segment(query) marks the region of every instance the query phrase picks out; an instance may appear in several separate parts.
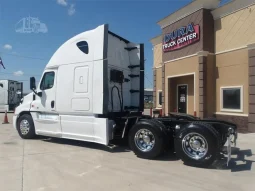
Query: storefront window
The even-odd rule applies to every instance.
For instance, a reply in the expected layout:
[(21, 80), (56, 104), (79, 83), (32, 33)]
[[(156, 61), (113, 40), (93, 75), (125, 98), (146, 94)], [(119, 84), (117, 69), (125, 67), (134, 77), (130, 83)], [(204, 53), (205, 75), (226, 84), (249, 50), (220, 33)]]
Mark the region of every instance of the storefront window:
[(159, 91), (158, 94), (158, 103), (161, 107), (162, 105), (162, 91)]
[(224, 111), (242, 112), (242, 87), (225, 87), (221, 88), (221, 110)]

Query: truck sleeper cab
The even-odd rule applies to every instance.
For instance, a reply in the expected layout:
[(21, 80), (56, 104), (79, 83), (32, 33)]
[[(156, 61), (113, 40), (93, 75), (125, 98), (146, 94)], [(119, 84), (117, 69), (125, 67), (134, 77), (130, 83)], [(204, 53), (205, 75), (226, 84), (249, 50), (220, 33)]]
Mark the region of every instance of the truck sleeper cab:
[(77, 35), (63, 44), (54, 54), (47, 65), (37, 88), (35, 89), (35, 82), (31, 81), (31, 89), (33, 92), (24, 98), (22, 103), (16, 109), (14, 119), (15, 129), (19, 118), (23, 114), (27, 114), (31, 115), (35, 129), (35, 134), (63, 138), (67, 138), (94, 142), (107, 145), (109, 140), (113, 138), (112, 134), (114, 126), (114, 121), (108, 118), (115, 113), (122, 114), (133, 111), (136, 112), (143, 111), (143, 63), (144, 59), (143, 44), (138, 44), (132, 43), (108, 30), (108, 25), (102, 25), (93, 30), (87, 31)]
[[(85, 141), (108, 145), (112, 139), (128, 137), (130, 147), (138, 157), (153, 159), (160, 155), (170, 146), (174, 146), (176, 151), (184, 161), (188, 161), (195, 165), (210, 165), (216, 158), (227, 138), (236, 134), (236, 125), (227, 123), (211, 121), (203, 121), (190, 117), (173, 117), (153, 119), (149, 116), (142, 115), (144, 102), (144, 44), (135, 44), (115, 34), (108, 30), (108, 25), (103, 25), (92, 30), (81, 33), (65, 42), (54, 54), (46, 66), (37, 88), (35, 78), (30, 78), (30, 88), (33, 92), (24, 97), (20, 105), (16, 108), (13, 120), (14, 127), (18, 132), (21, 138), (29, 139), (39, 135)], [(230, 130), (220, 131), (226, 128)], [(186, 144), (183, 147), (183, 140)]]

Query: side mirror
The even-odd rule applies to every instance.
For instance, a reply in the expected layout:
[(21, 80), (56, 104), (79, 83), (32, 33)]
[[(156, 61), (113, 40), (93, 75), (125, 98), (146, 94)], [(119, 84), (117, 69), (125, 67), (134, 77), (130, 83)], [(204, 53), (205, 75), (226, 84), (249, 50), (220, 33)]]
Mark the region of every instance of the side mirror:
[(34, 93), (35, 94), (39, 96), (40, 97), (42, 97), (42, 92), (36, 92), (35, 88), (36, 90), (36, 81), (34, 77), (31, 77), (30, 80), (30, 88)]
[(36, 94), (40, 97), (42, 97), (42, 92), (39, 92)]
[(0, 87), (4, 88), (3, 87), (3, 84), (1, 83), (0, 82)]
[(36, 82), (34, 77), (31, 77), (30, 80), (30, 90), (32, 90), (36, 89)]

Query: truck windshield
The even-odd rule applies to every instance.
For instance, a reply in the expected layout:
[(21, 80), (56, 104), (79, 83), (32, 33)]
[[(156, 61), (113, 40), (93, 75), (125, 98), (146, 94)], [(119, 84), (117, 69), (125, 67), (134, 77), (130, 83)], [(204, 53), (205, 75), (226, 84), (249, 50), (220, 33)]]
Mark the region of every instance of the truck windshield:
[(55, 74), (54, 72), (46, 72), (43, 77), (40, 87), (41, 90), (51, 89), (52, 88), (54, 84), (54, 80)]

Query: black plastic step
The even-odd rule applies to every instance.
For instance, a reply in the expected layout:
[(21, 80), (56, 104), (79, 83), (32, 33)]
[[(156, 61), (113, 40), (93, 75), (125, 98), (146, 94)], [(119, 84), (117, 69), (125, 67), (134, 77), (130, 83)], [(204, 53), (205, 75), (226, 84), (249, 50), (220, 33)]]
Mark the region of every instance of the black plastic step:
[(132, 69), (138, 67), (140, 67), (140, 65), (129, 65), (128, 68)]
[(135, 90), (131, 89), (130, 92), (131, 93), (139, 93), (141, 91), (139, 90)]
[(126, 47), (125, 49), (129, 51), (136, 49), (139, 49), (136, 47)]
[(131, 79), (124, 78), (124, 82), (129, 82), (130, 80)]
[(131, 77), (129, 78), (133, 78), (138, 77), (141, 75), (137, 75), (131, 74), (127, 76)]
[[(125, 106), (125, 109), (128, 109), (126, 110), (131, 109), (139, 109), (139, 107), (135, 106)], [(133, 115), (136, 116), (137, 118), (137, 115)]]

